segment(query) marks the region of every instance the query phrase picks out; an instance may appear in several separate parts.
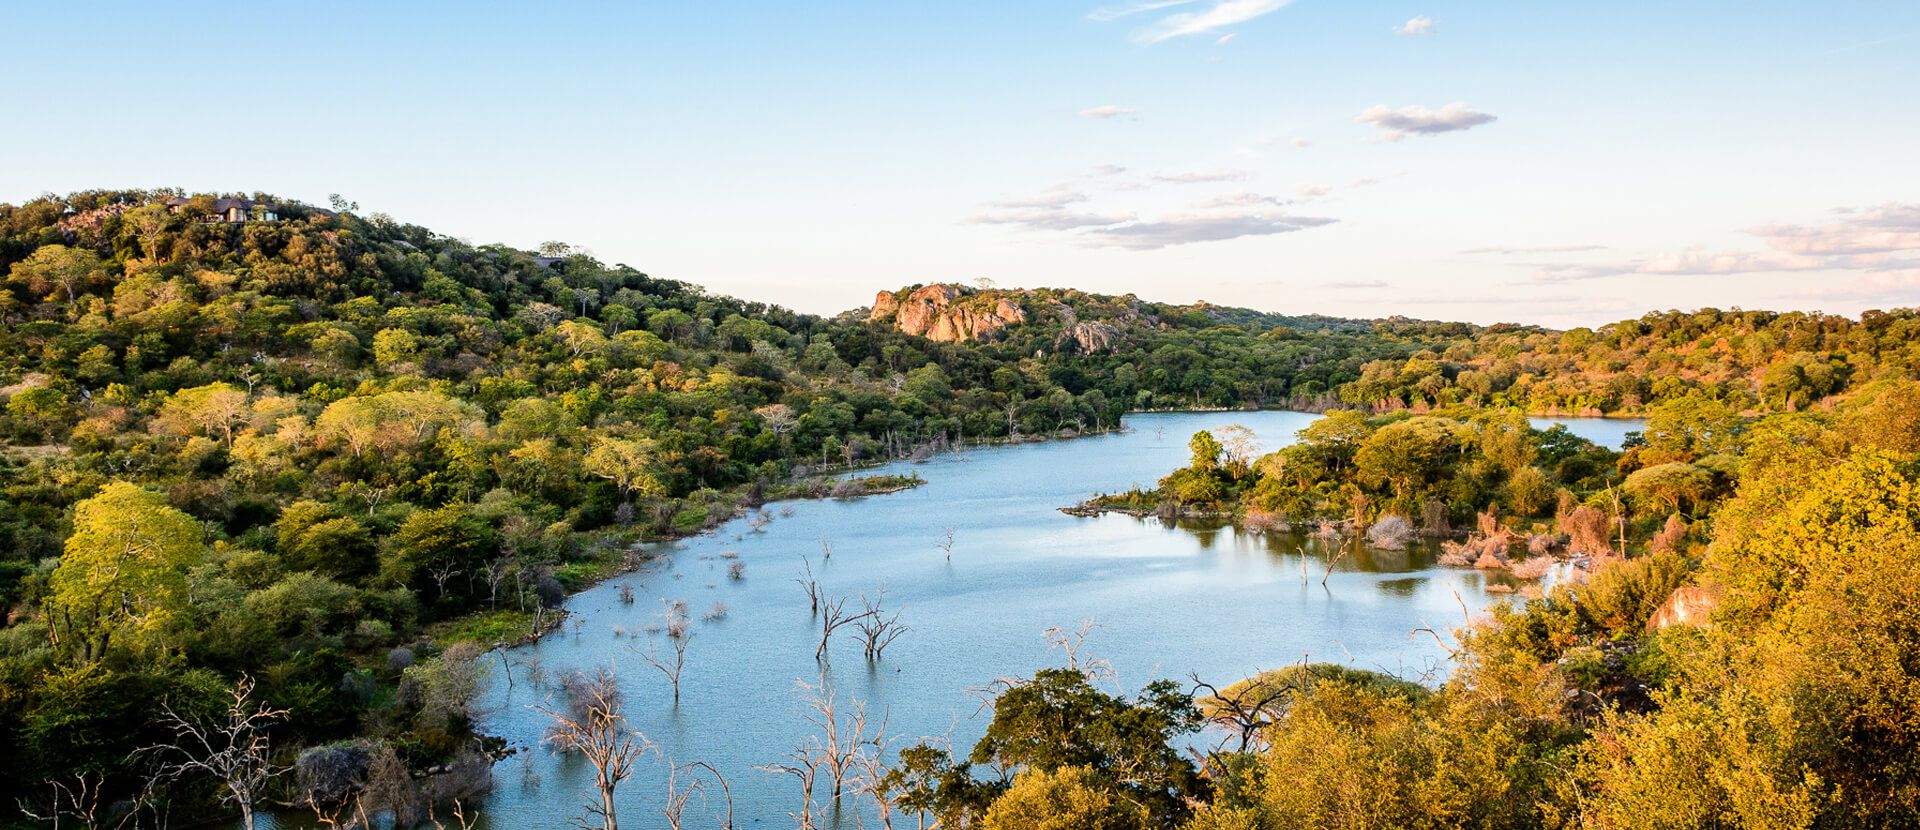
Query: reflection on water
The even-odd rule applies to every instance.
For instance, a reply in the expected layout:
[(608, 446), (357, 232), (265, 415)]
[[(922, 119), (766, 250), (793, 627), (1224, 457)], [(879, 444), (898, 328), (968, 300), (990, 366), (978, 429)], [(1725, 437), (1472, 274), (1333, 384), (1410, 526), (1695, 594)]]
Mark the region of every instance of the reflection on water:
[[(1150, 484), (1185, 461), (1190, 434), (1235, 422), (1252, 428), (1268, 450), (1285, 444), (1313, 415), (1265, 412), (1145, 415), (1128, 418), (1128, 433), (973, 451), (912, 466), (929, 482), (916, 490), (859, 500), (796, 502), (776, 506), (763, 530), (738, 521), (711, 535), (662, 546), (654, 565), (573, 597), (569, 630), (507, 653), (513, 684), (494, 672), (483, 729), (522, 751), (496, 767), (497, 786), (485, 805), (488, 827), (556, 827), (579, 813), (591, 791), (591, 770), (540, 745), (547, 719), (530, 708), (554, 694), (552, 680), (566, 672), (611, 666), (618, 670), (632, 723), (659, 747), (618, 795), (623, 819), (634, 826), (657, 826), (668, 761), (711, 763), (729, 778), (742, 826), (778, 826), (798, 796), (790, 779), (761, 771), (810, 733), (794, 684), (827, 679), (844, 699), (863, 700), (897, 740), (946, 739), (964, 752), (987, 725), (975, 689), (1061, 661), (1041, 635), (1049, 627), (1099, 621), (1087, 647), (1113, 665), (1118, 686), (1131, 692), (1149, 680), (1195, 673), (1216, 684), (1303, 660), (1324, 660), (1430, 678), (1444, 671), (1445, 651), (1415, 628), (1449, 629), (1461, 620), (1461, 603), (1476, 611), (1491, 602), (1485, 574), (1434, 566), (1435, 546), (1420, 540), (1406, 550), (1334, 549), (1298, 533), (1247, 533), (1218, 520), (1146, 521), (1125, 516), (1069, 517), (1056, 510), (1094, 494)], [(814, 661), (819, 625), (797, 583), (804, 557), (827, 592), (856, 604), (881, 592), (911, 629), (877, 661), (867, 662), (853, 636), (835, 641), (825, 662)], [(695, 614), (678, 707), (664, 681), (630, 650), (655, 644), (659, 599), (686, 599)], [(723, 620), (699, 619), (717, 601), (730, 608)], [(630, 584), (640, 601), (624, 605), (617, 595)], [(743, 579), (728, 579), (727, 567), (744, 562)], [(1622, 431), (1605, 422), (1602, 437)], [(941, 546), (951, 530), (951, 558)]]
[(1404, 577), (1406, 578), (1386, 579), (1379, 580), (1376, 584), (1380, 591), (1389, 595), (1400, 597), (1411, 597), (1424, 587), (1428, 581), (1426, 577)]

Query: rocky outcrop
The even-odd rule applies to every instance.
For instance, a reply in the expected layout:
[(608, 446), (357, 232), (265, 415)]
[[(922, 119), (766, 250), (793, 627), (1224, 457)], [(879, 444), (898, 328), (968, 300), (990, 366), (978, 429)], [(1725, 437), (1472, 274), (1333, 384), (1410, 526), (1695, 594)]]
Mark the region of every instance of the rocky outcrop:
[(1720, 605), (1720, 592), (1710, 587), (1689, 585), (1677, 588), (1653, 614), (1648, 621), (1648, 631), (1654, 631), (1678, 625), (1702, 627), (1708, 625), (1710, 615)]
[(903, 332), (941, 342), (961, 342), (985, 339), (1006, 326), (1027, 321), (1026, 312), (1008, 296), (998, 293), (971, 293), (957, 286), (938, 284), (917, 288), (903, 298), (894, 292), (879, 292), (868, 317), (870, 322), (891, 320)]
[(1063, 348), (1068, 341), (1074, 343), (1078, 352), (1084, 354), (1096, 354), (1112, 350), (1120, 332), (1112, 326), (1101, 322), (1076, 322), (1066, 328), (1062, 333), (1056, 344), (1056, 348)]

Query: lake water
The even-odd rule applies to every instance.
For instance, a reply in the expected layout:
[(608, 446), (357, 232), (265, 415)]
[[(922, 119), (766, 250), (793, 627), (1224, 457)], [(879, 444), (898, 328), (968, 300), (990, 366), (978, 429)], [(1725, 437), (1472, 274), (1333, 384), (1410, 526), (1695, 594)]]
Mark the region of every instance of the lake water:
[[(1042, 632), (1098, 621), (1085, 649), (1112, 664), (1115, 687), (1131, 693), (1150, 680), (1197, 675), (1217, 685), (1302, 660), (1341, 662), (1415, 678), (1445, 675), (1445, 652), (1420, 627), (1446, 631), (1462, 622), (1461, 602), (1477, 612), (1499, 597), (1486, 591), (1488, 574), (1433, 566), (1431, 551), (1366, 552), (1340, 560), (1322, 588), (1323, 556), (1309, 547), (1303, 583), (1301, 538), (1241, 533), (1229, 527), (1173, 527), (1120, 515), (1076, 519), (1057, 511), (1094, 493), (1150, 484), (1185, 461), (1191, 433), (1236, 422), (1252, 429), (1267, 450), (1286, 444), (1314, 415), (1281, 412), (1132, 415), (1125, 433), (965, 452), (885, 471), (917, 471), (928, 483), (910, 491), (856, 500), (789, 502), (770, 506), (771, 522), (758, 531), (737, 520), (716, 533), (667, 545), (651, 566), (572, 597), (567, 606), (578, 625), (507, 653), (516, 678), (510, 689), (496, 660), (483, 729), (523, 751), (496, 766), (496, 788), (484, 807), (489, 827), (560, 827), (592, 797), (591, 770), (579, 760), (555, 755), (540, 744), (548, 718), (531, 708), (554, 694), (550, 679), (569, 671), (616, 666), (632, 724), (659, 747), (619, 791), (621, 819), (628, 827), (660, 827), (667, 761), (707, 761), (730, 778), (741, 827), (784, 827), (800, 796), (793, 778), (762, 771), (812, 733), (797, 684), (819, 682), (822, 666), (813, 659), (819, 628), (799, 584), (803, 556), (831, 595), (884, 595), (911, 629), (871, 664), (850, 627), (833, 643), (825, 674), (841, 701), (862, 700), (875, 721), (883, 714), (896, 748), (928, 736), (947, 738), (963, 754), (989, 722), (978, 691), (997, 678), (1022, 676), (1064, 661)], [(629, 651), (665, 641), (645, 629), (659, 622), (661, 599), (685, 599), (694, 619), (678, 707), (664, 678)], [(1614, 446), (1635, 421), (1556, 419), (1577, 433)], [(723, 621), (700, 620), (717, 601), (731, 609)], [(528, 668), (537, 663), (549, 683), (530, 683)], [(733, 561), (745, 562), (744, 579), (727, 577)], [(621, 586), (632, 585), (637, 602), (620, 602)], [(941, 548), (951, 530), (951, 557)]]

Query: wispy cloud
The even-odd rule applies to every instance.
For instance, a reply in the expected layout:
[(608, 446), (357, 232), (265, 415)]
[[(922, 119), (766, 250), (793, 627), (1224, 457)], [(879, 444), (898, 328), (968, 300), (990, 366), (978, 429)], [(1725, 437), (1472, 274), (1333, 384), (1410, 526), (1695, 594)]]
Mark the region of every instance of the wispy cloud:
[(1250, 192), (1227, 193), (1195, 202), (1192, 210), (1146, 219), (1129, 212), (1089, 210), (1081, 205), (1091, 198), (1077, 190), (1056, 188), (1035, 196), (994, 202), (965, 221), (969, 224), (1010, 226), (1032, 231), (1059, 233), (1085, 246), (1148, 250), (1180, 245), (1291, 232), (1334, 223), (1334, 218), (1295, 216), (1283, 211), (1288, 200)]
[(1382, 184), (1390, 180), (1401, 178), (1409, 174), (1403, 170), (1382, 176), (1366, 176), (1356, 177), (1347, 184), (1347, 189), (1357, 189)]
[(994, 202), (987, 205), (991, 209), (968, 218), (969, 224), (1014, 225), (1037, 229), (1061, 231), (1118, 224), (1133, 220), (1135, 216), (1129, 213), (1101, 213), (1072, 209), (1072, 206), (1089, 200), (1086, 194), (1066, 189), (1055, 189), (1035, 196)]
[(1586, 244), (1582, 245), (1531, 247), (1490, 246), (1464, 249), (1457, 253), (1468, 255), (1534, 255), (1556, 253), (1567, 253), (1603, 250), (1607, 246)]
[(1063, 208), (1037, 207), (1018, 209), (1004, 209), (977, 214), (967, 220), (969, 224), (1012, 225), (1030, 229), (1056, 231), (1070, 231), (1086, 228), (1112, 226), (1135, 220), (1136, 216), (1130, 213), (1098, 213), (1068, 210)]
[(1215, 183), (1244, 180), (1248, 175), (1247, 170), (1239, 169), (1224, 168), (1218, 169), (1153, 174), (1150, 178), (1155, 182), (1165, 184)]
[(1082, 110), (1078, 113), (1081, 117), (1093, 119), (1108, 119), (1135, 114), (1135, 110), (1114, 105), (1103, 105)]
[[(1133, 39), (1141, 44), (1152, 44), (1180, 37), (1218, 33), (1222, 30), (1274, 12), (1290, 4), (1291, 0), (1146, 0), (1126, 5), (1101, 8), (1089, 14), (1089, 18), (1098, 21), (1112, 21), (1140, 14), (1175, 8), (1204, 5), (1204, 7), (1168, 14), (1134, 32)], [(1226, 33), (1214, 42), (1219, 46), (1231, 38), (1232, 33)]]
[(1861, 255), (1920, 251), (1920, 204), (1887, 203), (1865, 210), (1843, 209), (1834, 212), (1842, 218), (1828, 224), (1812, 226), (1771, 224), (1750, 230), (1777, 251), (1801, 255)]
[(1883, 274), (1880, 283), (1894, 286), (1920, 276), (1920, 204), (1888, 203), (1863, 210), (1843, 209), (1835, 211), (1836, 220), (1819, 225), (1769, 224), (1747, 230), (1766, 246), (1763, 250), (1714, 251), (1701, 246), (1623, 261), (1595, 263), (1551, 262), (1532, 264), (1535, 282), (1564, 282), (1633, 275), (1703, 276), (1823, 271)]
[(1291, 204), (1290, 200), (1253, 192), (1242, 191), (1217, 195), (1191, 203), (1193, 208), (1208, 209), (1236, 207), (1273, 206), (1285, 206)]
[(1312, 144), (1312, 140), (1302, 137), (1293, 137), (1290, 142), (1293, 147), (1303, 149), (1310, 147)]
[(1138, 2), (1117, 6), (1099, 8), (1088, 14), (1088, 19), (1101, 22), (1108, 22), (1137, 14), (1192, 4), (1199, 0), (1147, 0), (1143, 2)]
[(1363, 290), (1382, 289), (1391, 287), (1388, 282), (1376, 280), (1358, 280), (1354, 281), (1337, 281), (1322, 283), (1318, 287), (1336, 290)]
[(1296, 193), (1303, 199), (1316, 199), (1327, 195), (1332, 192), (1333, 187), (1324, 185), (1317, 185), (1301, 182), (1295, 184), (1294, 188)]
[(1462, 101), (1446, 105), (1437, 111), (1420, 106), (1411, 106), (1394, 109), (1382, 104), (1370, 107), (1355, 118), (1355, 122), (1370, 124), (1381, 130), (1373, 139), (1380, 141), (1399, 141), (1413, 135), (1431, 135), (1469, 129), (1496, 121), (1495, 116), (1477, 111)]
[(1429, 17), (1423, 16), (1415, 16), (1404, 23), (1395, 27), (1394, 31), (1398, 34), (1405, 36), (1421, 36), (1431, 34), (1435, 27), (1436, 21)]
[(1330, 218), (1293, 216), (1279, 211), (1257, 211), (1246, 213), (1207, 213), (1173, 214), (1154, 220), (1146, 220), (1087, 230), (1079, 236), (1085, 244), (1097, 247), (1116, 247), (1134, 250), (1150, 250), (1195, 243), (1221, 241), (1243, 237), (1281, 234), (1332, 224), (1338, 220)]

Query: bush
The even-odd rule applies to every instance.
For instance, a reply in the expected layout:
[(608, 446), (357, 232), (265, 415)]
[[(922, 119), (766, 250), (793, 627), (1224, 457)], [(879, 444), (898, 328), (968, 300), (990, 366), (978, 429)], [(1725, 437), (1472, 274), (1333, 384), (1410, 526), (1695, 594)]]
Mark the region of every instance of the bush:
[(1402, 550), (1406, 548), (1412, 535), (1411, 523), (1404, 517), (1390, 514), (1382, 517), (1368, 528), (1366, 535), (1367, 542), (1370, 546), (1385, 550)]

